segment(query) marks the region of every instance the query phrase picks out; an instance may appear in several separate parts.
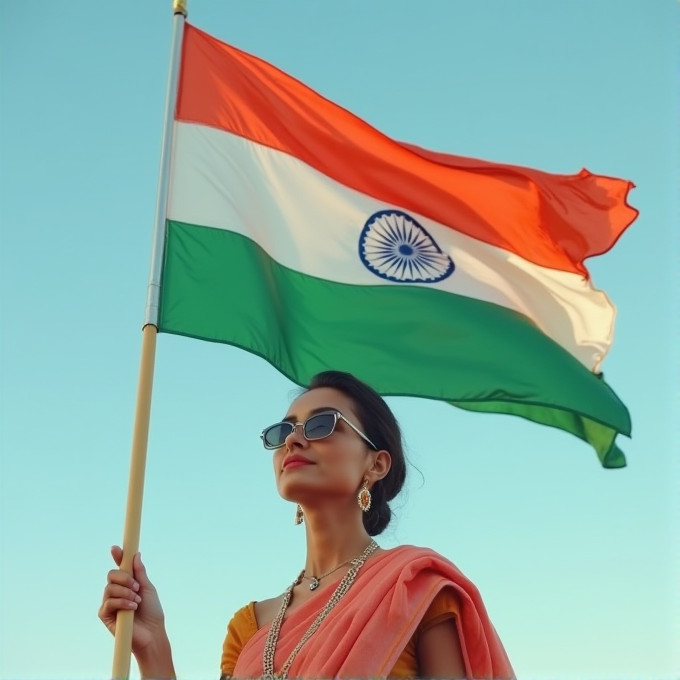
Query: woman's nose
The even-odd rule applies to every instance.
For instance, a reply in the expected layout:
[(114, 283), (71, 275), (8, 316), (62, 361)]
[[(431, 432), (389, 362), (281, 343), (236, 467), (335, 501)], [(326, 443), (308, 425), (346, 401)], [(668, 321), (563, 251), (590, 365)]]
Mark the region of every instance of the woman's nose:
[(298, 446), (305, 449), (308, 445), (308, 440), (304, 437), (303, 430), (303, 423), (296, 423), (293, 430), (285, 439), (285, 445), (289, 450), (295, 446)]

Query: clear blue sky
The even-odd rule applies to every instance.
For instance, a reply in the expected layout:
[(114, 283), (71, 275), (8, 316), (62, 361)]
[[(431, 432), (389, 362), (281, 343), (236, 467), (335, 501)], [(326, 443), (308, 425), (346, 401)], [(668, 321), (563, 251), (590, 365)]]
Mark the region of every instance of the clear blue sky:
[[(604, 374), (633, 414), (633, 439), (620, 441), (630, 464), (625, 470), (603, 470), (586, 444), (564, 433), (506, 417), (474, 414), (424, 400), (390, 399), (404, 428), (412, 464), (407, 491), (396, 501), (396, 520), (379, 541), (385, 547), (408, 543), (431, 546), (455, 562), (478, 586), (519, 676), (534, 679), (671, 678), (680, 674), (680, 442), (679, 203), (677, 45), (680, 4), (671, 0), (557, 0), (258, 2), (189, 1), (191, 23), (275, 64), (395, 138), (452, 153), (570, 173), (584, 168), (636, 182), (631, 201), (642, 214), (610, 253), (589, 263), (594, 281), (618, 306), (616, 337)], [(115, 2), (0, 2), (1, 420), (0, 677), (21, 679), (106, 677), (111, 668), (112, 639), (95, 616), (110, 563), (109, 546), (121, 540), (171, 29), (170, 0)], [(178, 672), (186, 680), (217, 678), (225, 627), (233, 612), (250, 600), (275, 596), (292, 581), (304, 560), (303, 531), (293, 525), (294, 507), (277, 497), (269, 453), (260, 448), (259, 430), (284, 414), (293, 386), (262, 360), (234, 348), (163, 335), (159, 339), (141, 551), (164, 604)]]

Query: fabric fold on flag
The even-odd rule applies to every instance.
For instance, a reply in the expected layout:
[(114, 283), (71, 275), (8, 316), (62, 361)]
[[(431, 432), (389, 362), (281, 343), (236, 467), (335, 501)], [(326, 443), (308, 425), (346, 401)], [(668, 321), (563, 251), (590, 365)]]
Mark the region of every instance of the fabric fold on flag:
[(432, 152), (393, 140), (270, 65), (186, 25), (175, 123), (158, 330), (234, 345), (261, 356), (296, 383), (305, 385), (314, 373), (331, 368), (352, 372), (385, 395), (409, 395), (446, 401), (463, 409), (514, 415), (568, 431), (593, 445), (604, 467), (622, 467), (626, 460), (614, 442), (617, 434), (630, 435), (629, 413), (599, 373), (613, 339), (615, 308), (606, 295), (593, 286), (583, 260), (609, 250), (638, 213), (626, 203), (632, 182), (590, 174), (562, 175)]

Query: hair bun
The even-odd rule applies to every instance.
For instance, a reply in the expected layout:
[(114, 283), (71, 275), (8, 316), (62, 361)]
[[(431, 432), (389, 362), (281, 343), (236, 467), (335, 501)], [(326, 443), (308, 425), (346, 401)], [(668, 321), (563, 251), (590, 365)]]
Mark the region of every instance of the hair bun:
[(370, 536), (376, 536), (380, 534), (386, 529), (390, 522), (392, 517), (392, 510), (386, 501), (380, 505), (372, 509), (364, 515), (363, 520), (364, 527)]

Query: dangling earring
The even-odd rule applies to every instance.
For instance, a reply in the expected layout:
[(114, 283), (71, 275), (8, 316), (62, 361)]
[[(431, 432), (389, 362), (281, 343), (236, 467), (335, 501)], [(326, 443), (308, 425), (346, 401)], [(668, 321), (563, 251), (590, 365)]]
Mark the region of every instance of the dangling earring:
[(363, 512), (367, 512), (370, 510), (372, 497), (370, 492), (368, 488), (367, 489), (368, 480), (364, 480), (363, 485), (357, 496), (358, 504)]
[(304, 516), (302, 508), (298, 503), (296, 510), (295, 519), (295, 525), (298, 525), (304, 522)]

